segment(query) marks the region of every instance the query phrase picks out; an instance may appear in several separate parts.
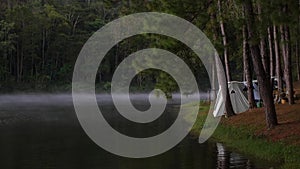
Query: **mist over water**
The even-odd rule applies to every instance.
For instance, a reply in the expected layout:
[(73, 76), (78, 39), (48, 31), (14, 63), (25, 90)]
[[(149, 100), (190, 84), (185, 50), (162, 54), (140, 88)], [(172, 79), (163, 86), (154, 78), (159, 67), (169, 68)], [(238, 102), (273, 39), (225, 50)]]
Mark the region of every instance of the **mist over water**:
[[(0, 106), (25, 106), (30, 104), (43, 106), (41, 105), (72, 105), (73, 103), (72, 98), (72, 94), (53, 94), (39, 93), (37, 94), (31, 93), (29, 94), (10, 94), (0, 95)], [(181, 99), (191, 101), (196, 100), (196, 99), (198, 95), (197, 94), (185, 95), (181, 95), (176, 93), (172, 95), (172, 99), (168, 99), (168, 104), (179, 104)], [(131, 94), (130, 97), (131, 101), (138, 104), (143, 104), (149, 100), (149, 94), (141, 93), (139, 94)], [(111, 104), (112, 102), (112, 98), (110, 94), (96, 94), (96, 97), (99, 105), (104, 104)], [(207, 100), (209, 94), (205, 93), (200, 93), (199, 96), (201, 100)], [(126, 99), (126, 95), (118, 95), (117, 97)]]
[[(10, 94), (0, 95), (0, 126), (15, 125), (19, 125), (25, 123), (29, 124), (30, 123), (51, 122), (51, 121), (64, 123), (68, 124), (72, 123), (73, 124), (79, 125), (73, 105), (72, 94), (66, 93), (57, 94), (39, 93), (30, 93), (28, 94)], [(122, 118), (118, 112), (114, 109), (113, 102), (112, 98), (110, 94), (96, 94), (96, 98), (98, 103), (98, 106), (101, 110), (104, 116), (108, 118)], [(150, 106), (149, 99), (149, 95), (144, 93), (138, 94), (131, 94), (130, 97), (132, 104), (139, 110), (143, 111), (147, 110)], [(173, 98), (168, 100), (167, 106), (168, 110), (171, 109), (171, 105), (177, 105), (181, 102), (191, 102), (197, 98), (197, 95), (186, 95), (182, 96), (179, 94), (173, 94)], [(199, 95), (202, 99), (206, 99), (206, 95), (204, 94)], [(125, 95), (118, 95), (119, 98), (126, 99)], [(131, 122), (128, 120), (124, 120), (123, 118), (123, 122)]]

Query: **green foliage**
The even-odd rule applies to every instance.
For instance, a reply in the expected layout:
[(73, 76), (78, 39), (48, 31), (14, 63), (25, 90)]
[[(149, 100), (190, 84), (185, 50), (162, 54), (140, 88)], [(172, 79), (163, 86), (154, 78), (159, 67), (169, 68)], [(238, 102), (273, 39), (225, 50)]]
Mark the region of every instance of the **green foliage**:
[(106, 91), (110, 90), (111, 86), (111, 83), (110, 82), (106, 82), (105, 84), (104, 82), (103, 89)]
[(167, 98), (171, 98), (171, 93), (175, 91), (177, 90), (175, 89), (178, 89), (177, 83), (175, 81), (170, 75), (164, 72), (162, 72), (158, 75), (160, 76), (157, 78), (156, 86), (155, 86), (156, 88), (161, 90), (165, 93)]

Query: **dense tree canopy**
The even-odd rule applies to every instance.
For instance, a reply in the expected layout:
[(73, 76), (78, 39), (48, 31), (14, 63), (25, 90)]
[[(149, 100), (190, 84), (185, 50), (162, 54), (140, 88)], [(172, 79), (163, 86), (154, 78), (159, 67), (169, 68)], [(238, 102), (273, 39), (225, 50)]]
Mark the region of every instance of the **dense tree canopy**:
[[(226, 69), (232, 76), (230, 80), (244, 80), (242, 57), (243, 50), (242, 41), (243, 9), (240, 1), (216, 1), (210, 0), (197, 2), (190, 0), (178, 0), (170, 2), (163, 0), (150, 1), (124, 0), (105, 1), (101, 0), (70, 0), (66, 1), (50, 0), (36, 0), (32, 1), (14, 0), (14, 1), (1, 1), (0, 26), (0, 36), (1, 64), (0, 70), (1, 84), (3, 88), (11, 87), (46, 88), (52, 85), (59, 86), (70, 83), (73, 65), (82, 46), (89, 37), (97, 30), (110, 21), (128, 14), (147, 11), (158, 11), (177, 15), (193, 23), (205, 32), (212, 41), (221, 55), (225, 57)], [(284, 25), (289, 28), (290, 38), (291, 58), (296, 57), (296, 45), (299, 29), (299, 17), (298, 3), (294, 1), (287, 1), (277, 0), (270, 3), (262, 2), (257, 0), (252, 2), (254, 6), (254, 12), (258, 14), (255, 24), (259, 30), (257, 37), (266, 43), (268, 36), (267, 30), (274, 25), (278, 27), (278, 38), (280, 37), (279, 26)], [(159, 36), (150, 36), (144, 35), (125, 40), (120, 44), (112, 49), (99, 71), (98, 82), (108, 82), (116, 66), (129, 54), (136, 50), (154, 46), (170, 50), (189, 61), (193, 53), (179, 42)], [(199, 61), (189, 63), (195, 74), (203, 72), (203, 67)], [(268, 54), (267, 50), (268, 44), (264, 44), (266, 49), (260, 49)], [(156, 81), (149, 76), (148, 81)], [(286, 43), (288, 39), (283, 39), (282, 43)]]

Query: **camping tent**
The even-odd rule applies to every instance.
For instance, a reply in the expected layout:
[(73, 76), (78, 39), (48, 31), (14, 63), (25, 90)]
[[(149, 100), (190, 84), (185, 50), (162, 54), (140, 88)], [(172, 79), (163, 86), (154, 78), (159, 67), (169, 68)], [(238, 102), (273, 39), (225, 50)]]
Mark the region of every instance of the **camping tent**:
[[(228, 82), (228, 87), (230, 95), (230, 100), (231, 100), (234, 112), (237, 114), (247, 111), (249, 108), (249, 103), (244, 94), (242, 91), (243, 87), (244, 89), (244, 84), (245, 83), (241, 82), (231, 81), (233, 82)], [(218, 92), (215, 105), (214, 108), (213, 114), (215, 117), (224, 115), (225, 110), (225, 106), (224, 97), (221, 91), (222, 90), (220, 86), (220, 90)]]

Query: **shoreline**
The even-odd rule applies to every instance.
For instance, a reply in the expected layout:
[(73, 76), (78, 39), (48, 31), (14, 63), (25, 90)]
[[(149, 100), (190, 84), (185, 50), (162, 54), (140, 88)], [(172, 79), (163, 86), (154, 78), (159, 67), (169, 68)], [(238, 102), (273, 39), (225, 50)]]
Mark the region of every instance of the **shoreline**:
[[(275, 164), (276, 168), (285, 169), (300, 169), (300, 146), (296, 144), (286, 142), (291, 138), (286, 138), (286, 140), (275, 140), (269, 139), (267, 135), (260, 134), (256, 131), (262, 130), (262, 126), (254, 124), (241, 125), (237, 125), (235, 117), (241, 119), (241, 114), (234, 117), (228, 118), (222, 118), (220, 123), (213, 135), (211, 139), (214, 141), (222, 143), (229, 148), (233, 150), (255, 159), (265, 160)], [(198, 137), (207, 114), (207, 108), (204, 108), (198, 115), (197, 120), (194, 125), (190, 133), (192, 137)], [(244, 114), (243, 113), (243, 117), (247, 117), (249, 113), (257, 113), (249, 111)], [(272, 132), (276, 131), (276, 127), (273, 131), (263, 131), (266, 132)]]

